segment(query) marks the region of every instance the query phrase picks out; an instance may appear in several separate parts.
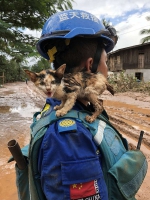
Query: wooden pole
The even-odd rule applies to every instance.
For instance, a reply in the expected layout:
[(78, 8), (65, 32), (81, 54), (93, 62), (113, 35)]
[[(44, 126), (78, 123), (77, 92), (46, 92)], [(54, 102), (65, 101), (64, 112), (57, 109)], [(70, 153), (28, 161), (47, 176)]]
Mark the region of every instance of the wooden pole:
[(3, 86), (4, 84), (4, 71), (2, 76), (0, 76), (0, 78), (2, 78)]

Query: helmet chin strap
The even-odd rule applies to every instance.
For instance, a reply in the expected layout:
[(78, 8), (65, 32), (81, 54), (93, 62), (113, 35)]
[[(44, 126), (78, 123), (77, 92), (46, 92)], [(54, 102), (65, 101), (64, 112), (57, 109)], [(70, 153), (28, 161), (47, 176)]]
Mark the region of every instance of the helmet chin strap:
[(98, 43), (96, 51), (94, 58), (94, 61), (91, 69), (92, 73), (98, 72), (97, 71), (97, 70), (101, 56), (103, 50), (102, 45), (103, 44)]

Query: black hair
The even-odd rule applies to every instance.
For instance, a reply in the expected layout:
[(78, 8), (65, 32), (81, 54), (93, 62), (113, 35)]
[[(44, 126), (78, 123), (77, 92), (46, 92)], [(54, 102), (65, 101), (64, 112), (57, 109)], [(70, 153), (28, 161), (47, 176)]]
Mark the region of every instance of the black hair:
[(81, 62), (85, 61), (90, 57), (92, 57), (94, 59), (93, 68), (92, 72), (96, 72), (100, 59), (102, 53), (104, 49), (104, 47), (103, 42), (98, 40), (98, 38), (88, 38), (80, 37), (76, 37), (71, 39), (69, 46), (65, 46), (67, 47), (62, 51), (59, 51), (55, 54), (54, 67), (56, 70), (61, 65), (65, 63), (66, 65), (66, 69), (65, 73), (72, 73), (76, 67), (78, 67), (81, 63)]

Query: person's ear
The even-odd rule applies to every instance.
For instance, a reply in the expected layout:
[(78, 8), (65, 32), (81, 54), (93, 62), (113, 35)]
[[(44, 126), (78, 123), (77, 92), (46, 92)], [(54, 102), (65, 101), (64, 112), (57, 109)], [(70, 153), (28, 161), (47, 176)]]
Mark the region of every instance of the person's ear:
[(88, 72), (91, 72), (93, 61), (93, 57), (92, 59), (91, 57), (87, 59), (85, 63), (85, 67)]

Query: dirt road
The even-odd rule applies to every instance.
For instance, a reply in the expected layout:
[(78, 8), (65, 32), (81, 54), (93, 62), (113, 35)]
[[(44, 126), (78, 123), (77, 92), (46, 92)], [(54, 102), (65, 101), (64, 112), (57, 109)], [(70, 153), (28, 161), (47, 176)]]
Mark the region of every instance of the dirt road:
[[(41, 109), (45, 102), (45, 98), (41, 94), (39, 90), (35, 88), (33, 84), (29, 81), (27, 85), (25, 82), (16, 82), (18, 83), (5, 84), (3, 88), (0, 88), (0, 150), (1, 154), (0, 159), (0, 200), (17, 200), (17, 193), (15, 183), (14, 162), (8, 164), (7, 161), (10, 156), (10, 153), (7, 148), (7, 144), (9, 140), (14, 139), (18, 141), (21, 147), (29, 143), (30, 136), (30, 132), (29, 127), (31, 123), (33, 113)], [(120, 132), (135, 146), (137, 145), (137, 138), (139, 137), (140, 129), (145, 131), (143, 143), (141, 149), (147, 157), (149, 164), (150, 162), (150, 96), (144, 94), (136, 93), (131, 93), (117, 94), (113, 97), (106, 92), (101, 96), (104, 101), (104, 106), (110, 117), (111, 121)], [(138, 200), (150, 200), (150, 167), (147, 174), (147, 175), (141, 187), (136, 196)]]

